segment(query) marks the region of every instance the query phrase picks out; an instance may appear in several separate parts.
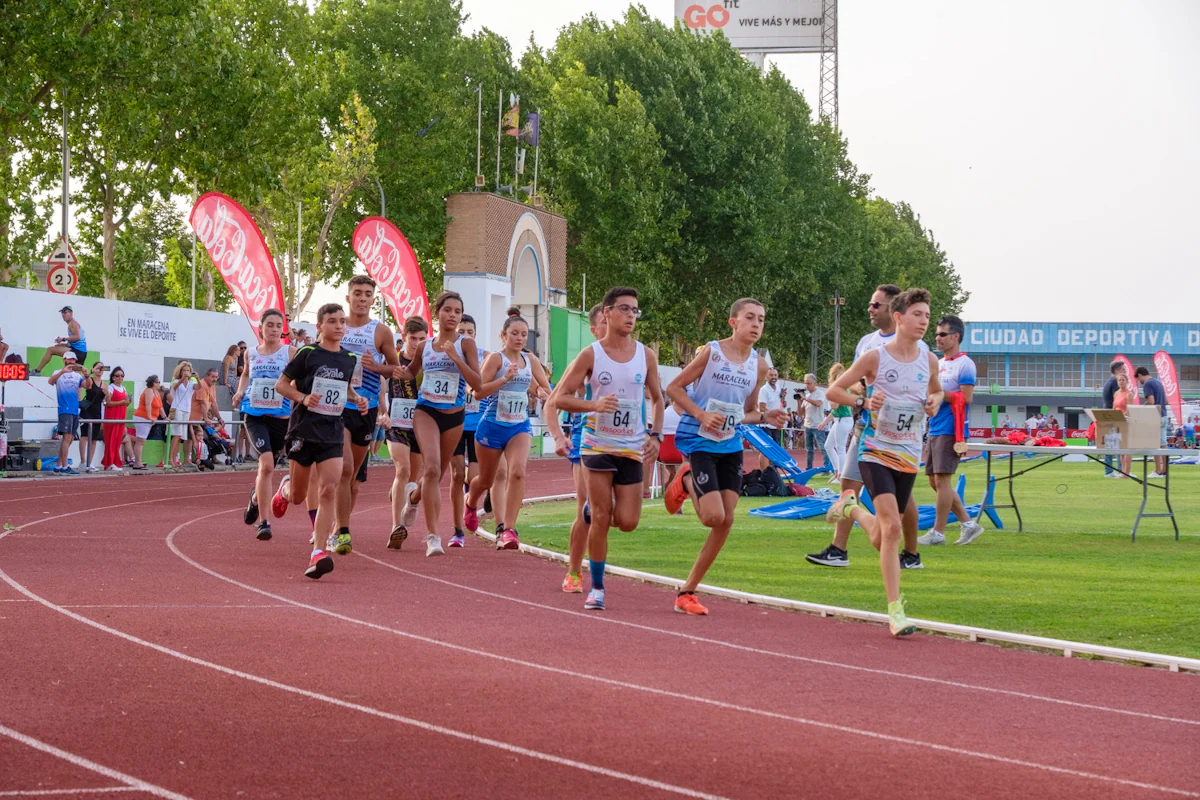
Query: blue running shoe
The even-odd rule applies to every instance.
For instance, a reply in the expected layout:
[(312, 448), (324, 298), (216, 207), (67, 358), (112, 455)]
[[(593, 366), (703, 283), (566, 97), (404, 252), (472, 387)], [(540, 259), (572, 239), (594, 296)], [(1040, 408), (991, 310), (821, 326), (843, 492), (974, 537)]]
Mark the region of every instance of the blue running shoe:
[(592, 588), (589, 592), (584, 605), (584, 610), (605, 610), (605, 590)]

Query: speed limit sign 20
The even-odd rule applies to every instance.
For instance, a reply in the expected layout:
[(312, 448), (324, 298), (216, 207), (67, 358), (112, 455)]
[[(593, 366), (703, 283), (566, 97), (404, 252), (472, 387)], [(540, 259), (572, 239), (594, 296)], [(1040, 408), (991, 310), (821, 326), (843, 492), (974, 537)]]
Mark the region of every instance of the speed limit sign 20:
[(62, 263), (51, 268), (47, 276), (47, 287), (50, 292), (64, 294), (74, 294), (78, 288), (79, 281), (77, 272), (70, 266)]

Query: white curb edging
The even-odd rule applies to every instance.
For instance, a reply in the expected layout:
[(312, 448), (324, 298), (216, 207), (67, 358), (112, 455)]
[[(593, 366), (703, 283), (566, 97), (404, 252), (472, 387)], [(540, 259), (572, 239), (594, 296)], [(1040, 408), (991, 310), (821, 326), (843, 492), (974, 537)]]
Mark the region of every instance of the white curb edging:
[[(1200, 673), (1200, 659), (1189, 658), (988, 629), (942, 622), (910, 618), (908, 622), (925, 631), (965, 638), (971, 641), (989, 641), (1020, 645), (1025, 647), (1062, 652), (1065, 657), (1085, 656), (1164, 667), (1173, 672), (1187, 671)], [(750, 604), (841, 618), (884, 624), (889, 622), (886, 614), (804, 601), (792, 600), (701, 584), (697, 592)], [(606, 567), (606, 573), (667, 587), (677, 591), (683, 584), (682, 580), (612, 565)], [(564, 564), (569, 560), (565, 554), (521, 543), (519, 551)], [(526, 499), (524, 505), (575, 499), (574, 493)], [(480, 529), (476, 535), (494, 543), (496, 536)]]

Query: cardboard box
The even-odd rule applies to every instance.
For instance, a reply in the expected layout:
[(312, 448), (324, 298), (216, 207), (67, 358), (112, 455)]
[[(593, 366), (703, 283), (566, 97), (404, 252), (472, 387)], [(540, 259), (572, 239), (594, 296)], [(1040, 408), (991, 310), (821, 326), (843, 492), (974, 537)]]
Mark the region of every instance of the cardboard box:
[[(1086, 414), (1096, 423), (1096, 449), (1157, 449), (1161, 447), (1161, 416), (1157, 406), (1131, 406), (1128, 410), (1128, 418), (1120, 411), (1113, 409), (1085, 409)], [(1119, 437), (1119, 444), (1112, 446), (1108, 437), (1115, 432)], [(1113, 441), (1118, 441), (1114, 435)]]

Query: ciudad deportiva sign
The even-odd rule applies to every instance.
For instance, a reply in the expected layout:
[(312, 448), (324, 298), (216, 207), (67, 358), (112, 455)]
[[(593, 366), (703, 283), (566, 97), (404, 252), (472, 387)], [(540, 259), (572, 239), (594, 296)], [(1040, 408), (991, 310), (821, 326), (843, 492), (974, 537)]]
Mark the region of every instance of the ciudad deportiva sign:
[(993, 353), (1066, 354), (1120, 352), (1150, 355), (1161, 349), (1174, 354), (1200, 354), (1200, 324), (1144, 323), (1037, 323), (973, 322), (966, 325), (964, 348), (973, 353)]

